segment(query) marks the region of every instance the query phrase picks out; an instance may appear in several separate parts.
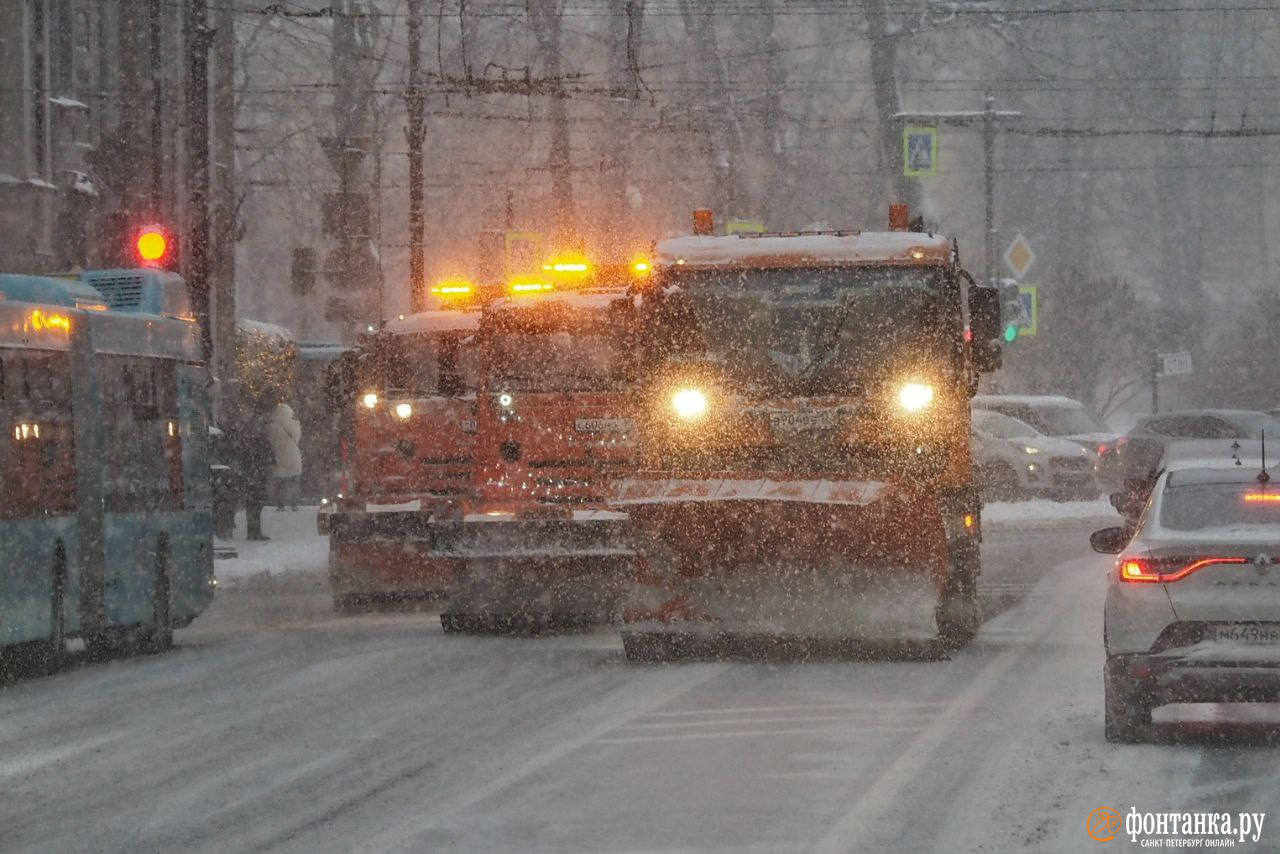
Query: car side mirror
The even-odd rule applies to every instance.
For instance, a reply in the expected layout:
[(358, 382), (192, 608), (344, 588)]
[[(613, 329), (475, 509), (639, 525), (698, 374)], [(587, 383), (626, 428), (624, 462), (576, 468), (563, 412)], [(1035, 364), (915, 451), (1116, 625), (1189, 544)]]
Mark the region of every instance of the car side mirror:
[(1118, 554), (1125, 548), (1130, 538), (1130, 533), (1126, 528), (1117, 526), (1100, 529), (1093, 532), (1090, 537), (1090, 545), (1095, 552), (1106, 554)]
[(1002, 334), (1001, 311), (1001, 299), (999, 291), (995, 288), (978, 285), (970, 285), (968, 292), (969, 324), (972, 335), (972, 350), (974, 366), (979, 373), (992, 372), (1000, 367), (1002, 362), (1002, 350), (1000, 339)]

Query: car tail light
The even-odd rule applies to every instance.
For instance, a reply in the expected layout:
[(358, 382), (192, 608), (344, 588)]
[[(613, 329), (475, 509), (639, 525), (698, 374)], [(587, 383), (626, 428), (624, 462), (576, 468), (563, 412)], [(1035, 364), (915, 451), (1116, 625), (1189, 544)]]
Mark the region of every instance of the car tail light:
[(1119, 561), (1119, 577), (1122, 582), (1155, 583), (1170, 583), (1178, 581), (1207, 566), (1229, 564), (1243, 564), (1247, 562), (1246, 558), (1234, 557), (1190, 558), (1186, 557), (1167, 557), (1158, 559), (1146, 558), (1126, 558)]
[(1097, 447), (1096, 452), (1100, 457), (1108, 454), (1111, 450), (1111, 444), (1105, 443), (1100, 443)]

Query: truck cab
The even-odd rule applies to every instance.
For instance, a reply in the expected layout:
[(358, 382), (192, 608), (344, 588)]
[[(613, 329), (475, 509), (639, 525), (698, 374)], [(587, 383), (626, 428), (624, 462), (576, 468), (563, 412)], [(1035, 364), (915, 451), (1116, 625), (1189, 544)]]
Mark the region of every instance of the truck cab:
[(460, 516), (473, 477), (476, 434), (476, 385), (479, 368), (473, 339), (480, 319), (479, 311), (437, 308), (388, 322), (381, 330), (364, 338), (357, 349), (335, 364), (337, 396), (348, 414), (343, 442), (344, 482), (340, 495), (321, 508), (319, 529), (330, 537), (330, 574), (336, 609), (343, 611), (386, 601), (437, 596), (449, 586), (456, 562), (429, 555), (430, 520)]
[(998, 362), (998, 293), (979, 286), (959, 265), (955, 246), (945, 236), (907, 229), (903, 211), (888, 232), (835, 231), (716, 236), (708, 232), (658, 242), (654, 276), (637, 325), (645, 399), (640, 410), (636, 472), (617, 484), (613, 506), (630, 514), (640, 570), (624, 613), (624, 642), (632, 658), (666, 657), (688, 647), (750, 635), (875, 641), (967, 639), (978, 626), (976, 587), (980, 507), (969, 444), (969, 404), (980, 373)]
[(509, 297), (486, 306), (476, 336), (480, 365), (473, 488), (462, 520), (436, 525), (436, 548), (463, 561), (441, 620), (446, 631), (540, 630), (570, 624), (597, 623), (611, 618), (630, 570), (630, 549), (626, 542), (626, 515), (604, 507), (611, 481), (629, 468), (634, 452), (635, 407), (634, 340), (635, 300), (626, 278), (596, 277), (532, 290), (539, 283), (521, 278)]

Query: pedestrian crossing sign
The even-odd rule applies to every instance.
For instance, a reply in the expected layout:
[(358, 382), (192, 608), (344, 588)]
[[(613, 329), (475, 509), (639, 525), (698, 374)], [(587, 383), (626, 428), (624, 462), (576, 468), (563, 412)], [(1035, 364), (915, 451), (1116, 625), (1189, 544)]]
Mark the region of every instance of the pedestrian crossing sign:
[(1038, 328), (1038, 286), (1034, 284), (1024, 284), (1018, 286), (1019, 295), (1018, 304), (1018, 316), (1010, 320), (1018, 327), (1018, 337), (1036, 335)]
[(937, 175), (938, 137), (937, 127), (928, 126), (906, 126), (903, 131), (903, 174), (907, 177), (921, 177)]

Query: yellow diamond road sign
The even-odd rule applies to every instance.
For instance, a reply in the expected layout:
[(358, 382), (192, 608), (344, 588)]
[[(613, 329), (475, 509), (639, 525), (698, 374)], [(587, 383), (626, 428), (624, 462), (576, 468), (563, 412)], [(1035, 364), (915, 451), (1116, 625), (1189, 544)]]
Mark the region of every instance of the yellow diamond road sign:
[(1021, 279), (1025, 276), (1035, 261), (1035, 255), (1029, 243), (1022, 234), (1018, 234), (1006, 250), (1003, 256), (1005, 262), (1016, 278)]

